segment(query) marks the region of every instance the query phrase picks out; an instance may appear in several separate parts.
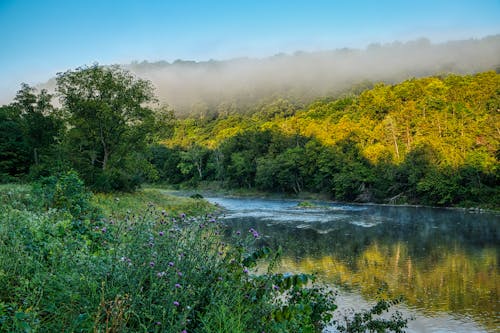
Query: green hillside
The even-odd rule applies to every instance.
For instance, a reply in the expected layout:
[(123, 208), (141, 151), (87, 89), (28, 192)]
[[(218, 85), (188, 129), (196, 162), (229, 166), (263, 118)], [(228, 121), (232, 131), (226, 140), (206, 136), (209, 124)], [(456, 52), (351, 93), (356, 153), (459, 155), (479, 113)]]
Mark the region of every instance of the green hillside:
[(371, 89), (332, 100), (321, 100), (304, 107), (280, 98), (238, 113), (221, 107), (204, 114), (180, 120), (175, 123), (173, 136), (152, 148), (152, 161), (159, 171), (160, 180), (171, 183), (209, 181), (219, 181), (224, 186), (232, 188), (244, 187), (267, 191), (297, 193), (303, 191), (325, 193), (338, 200), (441, 205), (476, 205), (499, 206), (500, 106), (500, 75), (492, 71), (466, 76), (450, 75), (408, 80), (395, 85), (377, 84)]

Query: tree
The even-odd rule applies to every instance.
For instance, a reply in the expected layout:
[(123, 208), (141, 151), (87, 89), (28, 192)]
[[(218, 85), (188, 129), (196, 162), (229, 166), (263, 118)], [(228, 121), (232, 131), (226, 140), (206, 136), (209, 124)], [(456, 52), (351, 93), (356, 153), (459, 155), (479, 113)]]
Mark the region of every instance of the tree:
[(148, 129), (152, 124), (153, 112), (149, 106), (154, 100), (153, 88), (150, 82), (135, 77), (127, 71), (121, 69), (117, 66), (105, 67), (95, 64), (89, 67), (83, 67), (57, 74), (57, 89), (62, 103), (69, 116), (68, 120), (71, 128), (68, 134), (68, 145), (74, 165), (88, 184), (99, 190), (131, 190), (138, 186), (154, 169), (146, 159)]
[(23, 125), (19, 109), (13, 106), (2, 106), (0, 109), (0, 182), (7, 182), (12, 181), (14, 177), (19, 177), (27, 173), (29, 166), (29, 155), (30, 157), (29, 147), (23, 134)]
[(42, 89), (39, 93), (35, 89), (26, 84), (22, 84), (20, 89), (17, 93), (13, 103), (7, 106), (0, 107), (0, 178), (7, 180), (11, 177), (24, 177), (29, 171), (32, 175), (38, 173), (53, 163), (52, 153), (64, 123), (51, 103), (52, 96)]

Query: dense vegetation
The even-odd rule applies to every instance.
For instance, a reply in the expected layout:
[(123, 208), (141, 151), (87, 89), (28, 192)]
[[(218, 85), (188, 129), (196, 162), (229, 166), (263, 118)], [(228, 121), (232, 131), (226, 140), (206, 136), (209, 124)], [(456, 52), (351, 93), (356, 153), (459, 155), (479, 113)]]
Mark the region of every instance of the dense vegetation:
[(500, 107), (500, 75), (492, 71), (478, 74), (465, 76), (452, 75), (408, 80), (396, 85), (379, 84), (358, 94), (349, 94), (335, 100), (325, 99), (304, 107), (283, 99), (257, 106), (245, 113), (234, 113), (214, 109), (212, 113), (180, 120), (176, 123), (174, 135), (162, 144), (151, 147), (152, 161), (159, 173), (160, 180), (169, 183), (216, 181), (226, 187), (289, 193), (309, 192), (324, 193), (334, 199), (346, 201), (367, 201), (388, 203), (416, 203), (432, 205), (480, 205), (494, 207), (500, 207), (499, 167), (500, 145), (499, 111)]
[(203, 181), (217, 182), (222, 187), (255, 189), (260, 191), (290, 193), (310, 192), (326, 194), (335, 200), (392, 203), (415, 203), (431, 205), (500, 206), (499, 168), (500, 146), (499, 112), (500, 108), (500, 75), (492, 71), (464, 76), (450, 75), (408, 80), (395, 85), (378, 84), (355, 88), (350, 93), (331, 99), (320, 100), (306, 106), (282, 98), (240, 109), (224, 103), (189, 118), (175, 119), (174, 112), (167, 107), (156, 107), (152, 84), (116, 67), (102, 67), (95, 65), (57, 74), (57, 91), (61, 104), (60, 109), (52, 105), (51, 94), (23, 85), (13, 103), (0, 107), (0, 180), (4, 182), (34, 179), (54, 173), (74, 169), (91, 189), (106, 192), (118, 190), (132, 191), (145, 182), (158, 181), (171, 184), (187, 184), (194, 186)]
[[(152, 85), (119, 68), (94, 65), (58, 74), (56, 82), (60, 106), (54, 106), (51, 94), (23, 84), (13, 103), (0, 107), (0, 182), (34, 182), (30, 185), (3, 185), (0, 200), (0, 331), (166, 331), (176, 332), (317, 331), (329, 322), (336, 307), (332, 293), (311, 283), (313, 276), (275, 274), (272, 269), (276, 253), (267, 248), (254, 247), (250, 241), (260, 237), (256, 229), (233, 234), (209, 212), (205, 202), (193, 199), (176, 205), (160, 191), (148, 190), (134, 195), (115, 192), (137, 190), (142, 183), (155, 181), (195, 186), (202, 182), (216, 182), (223, 187), (287, 193), (317, 192), (338, 200), (453, 205), (481, 205), (499, 208), (499, 146), (500, 74), (489, 72), (466, 76), (452, 75), (409, 80), (393, 86), (380, 84), (333, 99), (324, 99), (305, 106), (282, 98), (238, 110), (223, 104), (188, 118), (177, 119), (168, 107), (157, 107)], [(338, 329), (347, 332), (390, 329), (398, 331), (407, 323), (397, 315), (386, 321), (375, 316), (387, 310), (389, 303), (380, 301), (372, 310), (355, 316)], [(252, 274), (258, 260), (266, 257), (268, 268), (265, 274)]]
[[(1, 158), (0, 175), (2, 182), (31, 181), (30, 185), (1, 185), (0, 197), (0, 332), (66, 331), (71, 332), (262, 332), (315, 332), (332, 323), (332, 313), (336, 308), (332, 291), (314, 284), (314, 277), (306, 274), (295, 275), (274, 273), (273, 269), (280, 252), (254, 246), (252, 242), (261, 237), (257, 230), (230, 231), (210, 211), (210, 205), (199, 199), (172, 199), (156, 189), (133, 194), (117, 194), (116, 190), (133, 191), (144, 181), (158, 178), (158, 171), (151, 162), (151, 145), (172, 131), (172, 113), (166, 108), (153, 108), (154, 96), (150, 83), (135, 77), (117, 67), (101, 67), (96, 65), (58, 74), (57, 81), (61, 108), (54, 107), (49, 93), (23, 85), (12, 104), (0, 107)], [(344, 323), (337, 323), (339, 331), (360, 332), (367, 329), (400, 331), (407, 323), (397, 312), (389, 319), (377, 317), (388, 310), (390, 303), (381, 300), (370, 310), (357, 314)], [(257, 271), (255, 267), (262, 258), (267, 270)], [(94, 195), (88, 188), (101, 193)]]
[[(272, 273), (274, 258), (279, 254), (266, 248), (254, 248), (251, 243), (262, 236), (255, 230), (231, 231), (213, 215), (208, 212), (209, 206), (198, 199), (180, 199), (167, 196), (156, 190), (143, 191), (139, 196), (123, 195), (93, 195), (87, 191), (75, 171), (44, 178), (33, 186), (2, 185), (0, 200), (0, 332), (238, 332), (316, 332), (329, 323), (336, 308), (332, 292), (313, 284), (311, 275), (285, 275)], [(390, 320), (377, 317), (388, 309), (389, 303), (382, 301), (369, 311), (357, 314), (346, 323), (339, 323), (339, 330), (362, 333), (365, 329), (401, 331), (407, 322), (396, 313)], [(268, 258), (267, 272), (256, 274), (255, 265), (262, 258)], [(181, 213), (178, 209), (187, 209), (202, 217), (197, 218)]]

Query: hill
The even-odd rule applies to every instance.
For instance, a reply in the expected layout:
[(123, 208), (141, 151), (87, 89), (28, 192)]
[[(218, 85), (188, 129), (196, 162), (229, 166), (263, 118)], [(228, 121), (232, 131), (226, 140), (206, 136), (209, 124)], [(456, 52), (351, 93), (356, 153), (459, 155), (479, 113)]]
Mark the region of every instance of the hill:
[(248, 113), (220, 113), (207, 118), (199, 115), (176, 121), (174, 135), (165, 141), (165, 145), (153, 148), (153, 161), (160, 173), (162, 180), (172, 183), (216, 180), (229, 187), (255, 188), (260, 190), (296, 193), (306, 191), (326, 193), (336, 200), (402, 203), (419, 203), (437, 205), (467, 205), (486, 204), (499, 207), (500, 105), (500, 75), (490, 71), (473, 75), (450, 75), (410, 79), (395, 85), (379, 84), (358, 94), (345, 95), (341, 98), (316, 101), (304, 107), (282, 98), (256, 106)]

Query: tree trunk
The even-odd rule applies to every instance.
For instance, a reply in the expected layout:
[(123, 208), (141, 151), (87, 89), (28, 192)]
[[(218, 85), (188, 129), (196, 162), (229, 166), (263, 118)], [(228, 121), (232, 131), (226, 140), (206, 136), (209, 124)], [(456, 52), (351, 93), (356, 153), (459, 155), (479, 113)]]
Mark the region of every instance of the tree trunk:
[(107, 165), (109, 157), (109, 151), (106, 146), (102, 147), (104, 148), (104, 154), (102, 164), (102, 169), (103, 171), (106, 170)]

